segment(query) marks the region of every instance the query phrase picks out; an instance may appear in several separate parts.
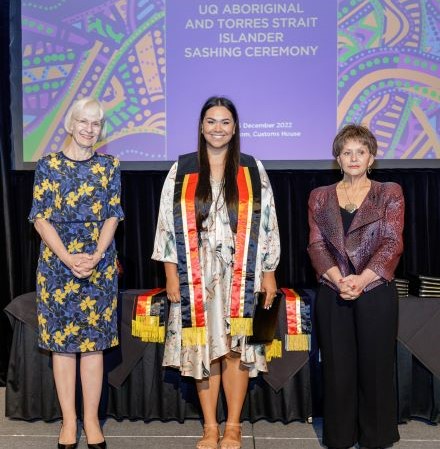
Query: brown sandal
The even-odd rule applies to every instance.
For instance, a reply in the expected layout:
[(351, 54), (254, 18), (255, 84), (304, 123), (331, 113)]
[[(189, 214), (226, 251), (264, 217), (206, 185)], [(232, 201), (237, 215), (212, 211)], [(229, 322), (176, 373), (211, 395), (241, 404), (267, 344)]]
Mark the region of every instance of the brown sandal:
[[(203, 431), (203, 436), (197, 443), (196, 448), (199, 449), (217, 449), (220, 438), (220, 432), (218, 424), (205, 424), (203, 427), (204, 433)], [(214, 429), (215, 427), (217, 431), (217, 435), (215, 441), (212, 436), (207, 435), (208, 431)]]
[[(241, 423), (232, 423), (226, 422), (225, 425), (225, 429), (223, 438), (220, 445), (220, 449), (240, 449), (241, 447), (242, 431), (241, 427), (242, 427)], [(227, 435), (228, 431), (228, 427), (231, 428), (238, 428), (238, 439), (229, 437)]]

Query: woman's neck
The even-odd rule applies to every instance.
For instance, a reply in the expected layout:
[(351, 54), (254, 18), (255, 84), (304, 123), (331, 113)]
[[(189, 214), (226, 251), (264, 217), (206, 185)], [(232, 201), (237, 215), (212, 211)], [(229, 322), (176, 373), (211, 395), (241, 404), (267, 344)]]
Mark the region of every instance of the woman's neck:
[(93, 147), (82, 147), (78, 145), (72, 139), (72, 141), (67, 147), (63, 149), (63, 153), (69, 158), (77, 161), (86, 160), (92, 157), (93, 153)]
[(223, 179), (226, 159), (227, 149), (218, 150), (216, 149), (209, 149), (207, 150), (211, 176), (215, 181), (220, 181)]
[(360, 176), (352, 176), (345, 174), (344, 177), (341, 182), (346, 184), (346, 185), (352, 189), (360, 189), (364, 187), (369, 186), (371, 182), (367, 176), (365, 174)]

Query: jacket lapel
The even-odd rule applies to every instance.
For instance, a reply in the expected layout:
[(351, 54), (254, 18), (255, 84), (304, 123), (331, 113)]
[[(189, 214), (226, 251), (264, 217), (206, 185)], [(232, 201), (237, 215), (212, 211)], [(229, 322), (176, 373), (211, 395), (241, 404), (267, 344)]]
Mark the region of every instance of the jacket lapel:
[(383, 216), (384, 212), (383, 207), (380, 207), (381, 197), (380, 199), (381, 188), (381, 184), (377, 182), (372, 180), (370, 190), (356, 213), (348, 232), (348, 234), (359, 228), (378, 220)]

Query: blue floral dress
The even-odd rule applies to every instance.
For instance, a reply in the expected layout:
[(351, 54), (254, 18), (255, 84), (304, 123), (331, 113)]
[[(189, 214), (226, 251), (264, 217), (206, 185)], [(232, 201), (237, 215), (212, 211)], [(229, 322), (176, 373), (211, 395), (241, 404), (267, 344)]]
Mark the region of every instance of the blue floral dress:
[[(37, 304), (39, 331), (39, 346), (50, 351), (69, 353), (97, 351), (118, 345), (117, 320), (117, 274), (115, 245), (113, 241), (89, 278), (81, 279), (75, 277), (69, 268), (41, 241), (37, 272)], [(106, 219), (113, 217), (123, 220), (124, 215), (120, 205), (120, 176), (119, 161), (111, 156), (95, 153), (90, 159), (82, 161), (71, 160), (61, 152), (49, 154), (38, 161), (35, 173), (32, 209), (29, 216), (30, 221), (40, 218), (46, 219), (53, 225), (69, 253), (93, 253), (96, 248), (101, 229)]]

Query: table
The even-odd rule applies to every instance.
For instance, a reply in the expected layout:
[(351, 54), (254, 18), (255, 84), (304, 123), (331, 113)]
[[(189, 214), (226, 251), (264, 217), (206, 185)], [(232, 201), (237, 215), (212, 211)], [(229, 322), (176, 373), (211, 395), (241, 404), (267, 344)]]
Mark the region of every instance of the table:
[[(118, 315), (121, 346), (106, 351), (104, 357), (105, 375), (100, 411), (100, 417), (111, 416), (118, 419), (169, 420), (183, 421), (190, 418), (200, 419), (201, 413), (194, 383), (191, 378), (182, 377), (176, 369), (162, 369), (163, 345), (143, 342), (131, 335), (131, 323), (133, 303), (136, 295), (146, 290), (129, 290), (120, 294)], [(61, 417), (52, 374), (50, 353), (39, 349), (37, 343), (37, 327), (35, 291), (14, 299), (5, 309), (13, 328), (13, 336), (6, 388), (6, 417), (29, 420), (40, 419), (50, 421)], [(282, 376), (274, 375), (261, 376), (251, 380), (243, 409), (242, 418), (253, 422), (263, 418), (275, 421), (307, 420), (312, 414), (312, 396), (309, 357), (307, 352), (288, 353), (284, 360), (285, 368)], [(219, 402), (218, 417), (220, 421), (224, 420), (224, 398)], [(77, 414), (81, 416), (80, 390), (77, 391)]]
[[(143, 290), (128, 290), (120, 294), (119, 309), (120, 347), (106, 351), (104, 358), (105, 370), (103, 394), (100, 406), (100, 417), (111, 416), (117, 419), (172, 420), (199, 419), (201, 415), (194, 383), (191, 379), (180, 376), (177, 370), (160, 368), (164, 345), (145, 343), (131, 336), (131, 321), (133, 301), (136, 295)], [(400, 300), (399, 329), (396, 363), (396, 383), (398, 395), (399, 422), (405, 422), (414, 416), (434, 422), (440, 422), (440, 346), (434, 342), (440, 341), (440, 300), (411, 297)], [(53, 381), (50, 353), (38, 349), (35, 291), (16, 298), (5, 309), (13, 327), (13, 336), (6, 388), (6, 417), (29, 420), (41, 419), (50, 421), (61, 417)], [(320, 365), (315, 338), (312, 334), (312, 353), (286, 353), (282, 360), (272, 360), (272, 375), (261, 375), (251, 380), (241, 418), (254, 422), (260, 419), (287, 422), (307, 419), (311, 416), (320, 416), (322, 395)], [(224, 420), (224, 398), (219, 402), (218, 419)], [(78, 390), (77, 411), (81, 417), (80, 389)]]

